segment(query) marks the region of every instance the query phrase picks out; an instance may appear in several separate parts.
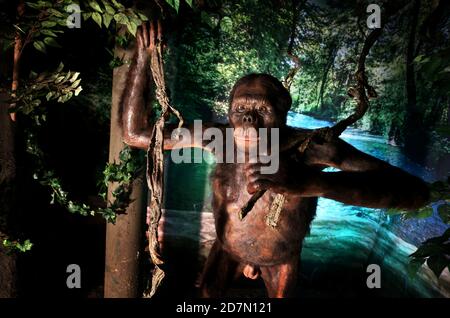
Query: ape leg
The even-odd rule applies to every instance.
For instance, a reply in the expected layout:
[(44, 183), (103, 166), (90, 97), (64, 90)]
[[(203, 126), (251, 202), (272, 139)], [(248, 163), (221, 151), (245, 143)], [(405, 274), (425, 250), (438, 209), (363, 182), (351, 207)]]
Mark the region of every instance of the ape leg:
[(226, 290), (235, 276), (239, 263), (233, 259), (227, 252), (223, 250), (218, 241), (216, 240), (212, 247), (204, 268), (200, 286), (201, 296), (207, 298), (215, 298), (223, 296)]
[(297, 277), (299, 258), (297, 257), (284, 264), (277, 265), (264, 267), (261, 267), (261, 277), (262, 277), (266, 287), (269, 298), (280, 298), (293, 297), (297, 281)]

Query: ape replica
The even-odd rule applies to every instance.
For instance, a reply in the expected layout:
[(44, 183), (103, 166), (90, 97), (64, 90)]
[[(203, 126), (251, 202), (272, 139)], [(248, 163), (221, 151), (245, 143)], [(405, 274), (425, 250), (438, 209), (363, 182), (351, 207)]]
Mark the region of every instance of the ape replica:
[[(428, 200), (428, 188), (423, 181), (385, 162), (359, 151), (339, 138), (320, 143), (312, 141), (303, 153), (294, 149), (280, 152), (277, 173), (261, 174), (262, 163), (218, 163), (212, 177), (213, 205), (217, 238), (205, 265), (201, 285), (202, 297), (221, 297), (233, 279), (242, 274), (251, 279), (262, 277), (269, 297), (292, 297), (297, 280), (297, 275), (303, 239), (307, 235), (316, 210), (318, 196), (354, 205), (378, 208), (395, 207), (405, 209), (413, 209), (423, 206)], [(233, 140), (237, 151), (248, 152), (258, 137), (246, 134), (249, 129), (279, 128), (280, 148), (290, 140), (309, 134), (310, 130), (293, 128), (286, 125), (287, 113), (291, 106), (291, 96), (278, 79), (266, 74), (249, 74), (237, 81), (230, 94), (229, 125), (206, 124), (203, 128), (216, 127), (223, 130), (229, 127), (236, 129)], [(146, 118), (145, 101), (147, 84), (149, 33), (145, 27), (138, 29), (136, 55), (131, 67), (123, 99), (122, 125), (125, 142), (131, 146), (147, 150), (151, 132)], [(265, 221), (273, 200), (280, 194), (284, 195), (280, 217), (275, 228), (268, 226)], [(164, 135), (164, 150), (176, 147), (207, 147), (194, 141), (182, 143), (171, 140), (171, 128), (167, 126)], [(254, 193), (264, 190), (246, 217), (240, 218), (241, 207), (245, 206)], [(341, 170), (336, 172), (322, 172), (325, 167), (333, 167)]]

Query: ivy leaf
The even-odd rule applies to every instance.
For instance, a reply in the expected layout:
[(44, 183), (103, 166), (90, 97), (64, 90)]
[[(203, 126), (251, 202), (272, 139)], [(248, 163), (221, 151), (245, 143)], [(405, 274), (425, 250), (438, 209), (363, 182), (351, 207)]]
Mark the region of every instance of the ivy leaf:
[(89, 4), (89, 6), (100, 13), (102, 13), (103, 12), (99, 4), (95, 1), (90, 1)]
[(42, 34), (53, 37), (57, 37), (57, 34), (52, 31), (53, 30), (46, 29), (42, 29), (41, 32)]
[(102, 1), (103, 5), (105, 6), (106, 12), (110, 14), (110, 15), (114, 15), (116, 11), (114, 9), (107, 1), (103, 0)]
[(193, 7), (193, 0), (186, 0), (186, 2), (192, 9)]
[(47, 11), (49, 13), (53, 16), (60, 18), (63, 18), (64, 16), (64, 14), (60, 12), (59, 11), (52, 8), (48, 8)]
[(102, 25), (102, 16), (97, 12), (93, 12), (92, 14), (92, 18), (99, 26), (100, 28)]
[(86, 13), (82, 13), (83, 18), (86, 20), (87, 20), (92, 16), (92, 12), (88, 12)]
[(144, 14), (143, 14), (139, 12), (137, 12), (138, 16), (139, 17), (141, 21), (148, 21), (147, 15), (146, 17)]
[(112, 22), (113, 15), (109, 14), (110, 13), (105, 13), (103, 16), (103, 22), (106, 28), (108, 28), (110, 24), (111, 20)]
[(113, 17), (116, 22), (120, 24), (127, 24), (128, 22), (128, 18), (125, 14), (121, 13), (118, 13), (113, 16), (115, 17)]
[(126, 24), (128, 29), (131, 34), (135, 36), (136, 34), (137, 29), (137, 25), (133, 22), (132, 21)]
[(48, 45), (53, 47), (57, 47), (60, 48), (61, 46), (57, 43), (55, 39), (51, 37), (47, 37), (45, 38), (44, 39), (44, 43)]
[(45, 28), (51, 28), (55, 26), (56, 26), (57, 23), (53, 21), (43, 21), (41, 24), (42, 27)]
[(119, 9), (119, 10), (123, 8), (123, 5), (118, 2), (115, 0), (111, 0), (112, 4), (117, 8), (115, 9)]
[(33, 44), (34, 48), (43, 53), (46, 53), (46, 48), (44, 42), (40, 41), (35, 41)]

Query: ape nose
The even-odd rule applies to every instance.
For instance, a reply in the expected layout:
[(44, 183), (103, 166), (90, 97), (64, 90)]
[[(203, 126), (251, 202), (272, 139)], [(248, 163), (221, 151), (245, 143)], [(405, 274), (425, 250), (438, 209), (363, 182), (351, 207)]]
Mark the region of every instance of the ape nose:
[(251, 124), (255, 123), (255, 120), (253, 116), (249, 114), (245, 114), (243, 117), (243, 123), (246, 124)]

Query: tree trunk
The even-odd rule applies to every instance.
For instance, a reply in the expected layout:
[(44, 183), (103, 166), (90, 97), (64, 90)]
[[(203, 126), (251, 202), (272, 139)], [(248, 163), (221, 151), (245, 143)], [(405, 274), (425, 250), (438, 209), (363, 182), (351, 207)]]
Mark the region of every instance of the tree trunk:
[(406, 57), (406, 90), (407, 104), (406, 125), (405, 130), (406, 134), (405, 139), (405, 150), (414, 158), (420, 161), (424, 158), (424, 147), (426, 143), (426, 132), (423, 126), (423, 113), (417, 103), (414, 59), (416, 55), (416, 36), (420, 5), (420, 0), (413, 0), (410, 22), (410, 31), (407, 48)]
[(317, 107), (318, 109), (322, 109), (323, 105), (323, 97), (327, 80), (328, 76), (328, 74), (332, 66), (333, 66), (337, 51), (336, 44), (337, 43), (333, 41), (329, 49), (328, 61), (325, 67), (322, 77), (321, 84), (318, 97), (317, 103)]
[[(104, 296), (110, 298), (131, 298), (140, 297), (139, 271), (140, 263), (140, 257), (143, 253), (144, 231), (144, 224), (146, 209), (147, 190), (144, 173), (133, 182), (131, 197), (132, 201), (128, 207), (125, 214), (119, 215), (115, 224), (107, 224), (106, 235), (106, 248), (105, 271)], [(119, 123), (119, 105), (126, 80), (128, 71), (128, 63), (114, 69), (113, 78), (112, 103), (111, 116), (110, 145), (110, 149), (109, 162), (119, 162), (119, 152), (123, 149), (122, 132)], [(121, 57), (124, 55), (124, 61), (129, 61), (132, 57), (133, 49), (124, 50), (120, 48), (116, 48), (116, 54)], [(108, 190), (108, 201), (112, 202), (112, 196), (111, 194), (117, 185), (111, 184)]]
[[(15, 143), (15, 125), (8, 112), (9, 104), (6, 102), (7, 94), (0, 94), (0, 185), (0, 225), (10, 230), (12, 217), (15, 212), (16, 204), (15, 198), (16, 188), (16, 180)], [(6, 298), (15, 297), (17, 294), (16, 281), (17, 283), (16, 260), (16, 254), (7, 254), (3, 247), (3, 245), (0, 241), (0, 298)], [(0, 234), (4, 229), (0, 227)]]
[[(18, 182), (16, 164), (17, 155), (15, 148), (16, 144), (15, 129), (16, 131), (15, 114), (10, 114), (8, 110), (11, 106), (7, 101), (9, 97), (8, 94), (0, 93), (0, 240), (3, 231), (14, 232), (15, 223), (13, 220), (17, 212), (18, 207), (16, 198), (17, 194), (17, 186)], [(16, 297), (18, 292), (17, 287), (17, 254), (13, 253), (7, 253), (0, 241), (0, 298), (7, 298)], [(13, 92), (18, 89), (19, 81), (19, 71), (22, 46), (22, 38), (18, 30), (15, 35), (12, 71), (12, 79), (11, 88)], [(18, 19), (24, 14), (24, 1), (20, 0), (17, 6), (17, 17)], [(5, 63), (6, 59), (2, 59), (2, 63)]]

